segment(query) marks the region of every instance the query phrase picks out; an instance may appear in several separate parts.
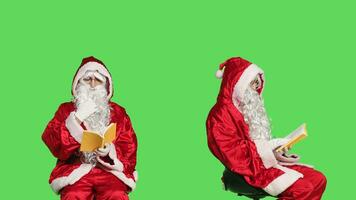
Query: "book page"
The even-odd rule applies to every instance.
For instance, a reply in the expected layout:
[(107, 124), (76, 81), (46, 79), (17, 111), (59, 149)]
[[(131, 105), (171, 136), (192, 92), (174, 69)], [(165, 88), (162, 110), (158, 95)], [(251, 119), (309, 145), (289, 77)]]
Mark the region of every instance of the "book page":
[(306, 128), (306, 124), (305, 123), (301, 125), (295, 130), (287, 136), (284, 138), (288, 139), (292, 139), (296, 137), (304, 132), (305, 132)]
[(95, 151), (95, 150), (99, 148), (103, 148), (106, 143), (109, 143), (113, 141), (116, 137), (116, 123), (111, 123), (106, 129), (104, 133), (101, 135), (104, 135), (104, 139), (99, 133), (92, 131), (85, 130), (83, 133), (82, 142), (80, 147), (80, 151), (89, 152)]
[(103, 142), (103, 138), (99, 135), (97, 133), (88, 131), (84, 131), (83, 133), (82, 142), (80, 147), (80, 151), (89, 152), (95, 151), (97, 148), (101, 147), (101, 146)]
[(289, 139), (289, 142), (287, 144), (283, 145), (276, 150), (278, 152), (279, 152), (286, 148), (290, 148), (290, 147), (298, 142), (307, 136), (306, 125), (305, 123), (304, 123), (294, 131), (284, 138)]
[(112, 142), (116, 137), (116, 123), (111, 123), (107, 128), (107, 129), (105, 133), (103, 142), (102, 146), (103, 146), (108, 143)]

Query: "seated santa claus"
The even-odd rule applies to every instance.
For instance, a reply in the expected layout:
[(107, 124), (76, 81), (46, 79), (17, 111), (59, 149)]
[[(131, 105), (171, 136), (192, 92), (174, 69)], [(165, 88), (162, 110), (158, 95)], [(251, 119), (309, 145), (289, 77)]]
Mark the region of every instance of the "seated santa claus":
[[(57, 159), (57, 163), (50, 176), (49, 181), (51, 187), (55, 192), (60, 194), (61, 199), (70, 199), (87, 200), (91, 199), (102, 200), (109, 200), (128, 199), (128, 193), (135, 188), (137, 179), (137, 173), (135, 170), (136, 162), (137, 140), (129, 118), (124, 108), (111, 101), (113, 93), (112, 77), (103, 62), (93, 57), (88, 57), (83, 59), (81, 64), (76, 73), (73, 80), (72, 87), (73, 100), (60, 105), (53, 118), (48, 124), (43, 133), (42, 138), (45, 143), (53, 155)], [(93, 152), (83, 152), (79, 151), (82, 139), (83, 131), (88, 130), (103, 133), (107, 126), (112, 123), (116, 123), (116, 138), (111, 142)]]
[(211, 151), (229, 171), (241, 177), (251, 186), (262, 189), (271, 196), (275, 196), (282, 200), (292, 199), (297, 200), (316, 200), (321, 198), (326, 186), (326, 178), (322, 173), (309, 166), (298, 163), (298, 155), (286, 156), (287, 154), (276, 153), (276, 148), (287, 143), (289, 140), (280, 138), (272, 139), (270, 123), (263, 102), (261, 94), (264, 87), (264, 75), (262, 70), (256, 65), (239, 57), (234, 57), (221, 64), (216, 76), (222, 79), (220, 90), (216, 103), (211, 110), (209, 114), (206, 122), (208, 145)]

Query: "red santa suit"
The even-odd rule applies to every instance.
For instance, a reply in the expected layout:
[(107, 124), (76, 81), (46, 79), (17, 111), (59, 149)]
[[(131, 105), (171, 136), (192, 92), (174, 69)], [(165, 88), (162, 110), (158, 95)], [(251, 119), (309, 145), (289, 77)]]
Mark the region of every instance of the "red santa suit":
[[(83, 130), (87, 129), (83, 123), (79, 124), (74, 115), (76, 109), (74, 102), (67, 102), (60, 105), (52, 120), (48, 124), (42, 136), (43, 140), (53, 155), (58, 159), (57, 163), (50, 176), (49, 181), (51, 188), (57, 193), (61, 192), (62, 199), (91, 199), (94, 187), (97, 194), (100, 194), (97, 199), (127, 199), (127, 193), (136, 188), (137, 172), (135, 172), (137, 144), (136, 136), (131, 124), (130, 119), (124, 108), (113, 102), (109, 101), (110, 111), (110, 123), (116, 123), (116, 138), (109, 147), (110, 151), (106, 157), (99, 157), (97, 166), (89, 163), (82, 163), (78, 156)], [(84, 58), (82, 63), (77, 71), (73, 81), (72, 93), (75, 94), (75, 90), (79, 80), (87, 70), (96, 70), (107, 78), (107, 85), (108, 101), (112, 96), (113, 92), (111, 76), (104, 64), (93, 57)]]
[(212, 153), (229, 169), (233, 172), (242, 175), (248, 184), (258, 188), (261, 188), (272, 196), (279, 196), (280, 199), (320, 199), (325, 188), (326, 180), (324, 176), (319, 172), (309, 167), (293, 165), (287, 166), (283, 165), (276, 160), (272, 148), (267, 140), (252, 140), (249, 135), (249, 129), (248, 124), (244, 121), (244, 117), (240, 111), (238, 106), (242, 99), (246, 89), (255, 77), (259, 76), (262, 82), (262, 86), (256, 91), (261, 95), (264, 85), (264, 78), (263, 71), (256, 65), (239, 57), (232, 58), (221, 64), (217, 76), (223, 77), (220, 90), (216, 103), (211, 110), (209, 114), (206, 122), (208, 145)]

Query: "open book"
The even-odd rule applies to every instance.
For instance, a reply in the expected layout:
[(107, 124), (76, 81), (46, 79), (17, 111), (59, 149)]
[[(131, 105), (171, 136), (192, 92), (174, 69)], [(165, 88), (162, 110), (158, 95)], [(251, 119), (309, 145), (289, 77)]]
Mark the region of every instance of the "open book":
[(281, 152), (283, 149), (288, 148), (289, 148), (307, 136), (306, 124), (304, 123), (295, 130), (292, 133), (285, 137), (287, 139), (289, 139), (289, 142), (284, 145), (283, 145), (276, 150), (276, 152)]
[(112, 123), (105, 129), (104, 133), (101, 134), (97, 132), (85, 130), (83, 133), (82, 142), (81, 141), (80, 151), (86, 152), (90, 152), (94, 151), (98, 148), (100, 148), (104, 147), (104, 145), (113, 141), (116, 137), (116, 123)]

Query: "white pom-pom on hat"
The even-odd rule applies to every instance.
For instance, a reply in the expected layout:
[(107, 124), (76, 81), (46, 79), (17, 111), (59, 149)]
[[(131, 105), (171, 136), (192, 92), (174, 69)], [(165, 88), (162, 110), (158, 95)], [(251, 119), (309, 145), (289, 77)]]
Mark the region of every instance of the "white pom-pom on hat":
[(223, 73), (223, 70), (219, 69), (218, 71), (217, 69), (215, 76), (217, 77), (215, 78), (222, 79), (224, 71)]
[(219, 65), (219, 69), (217, 70), (215, 76), (217, 77), (215, 78), (222, 79), (224, 72), (223, 70), (225, 66), (225, 62)]

